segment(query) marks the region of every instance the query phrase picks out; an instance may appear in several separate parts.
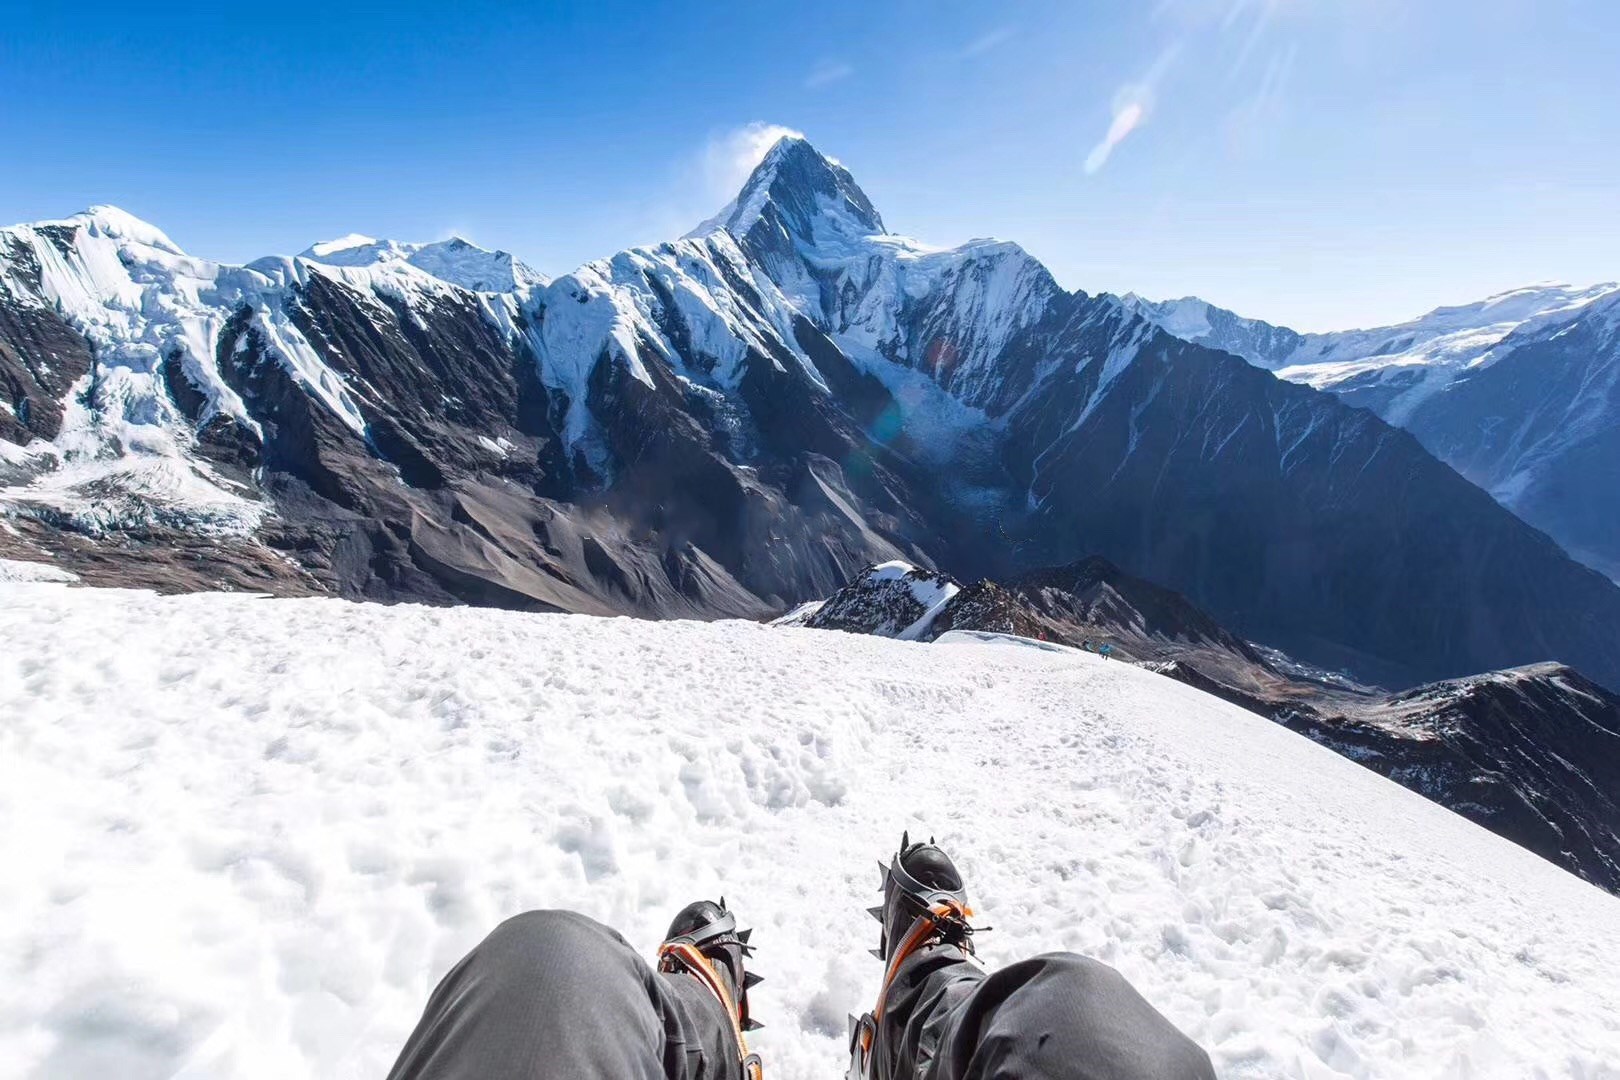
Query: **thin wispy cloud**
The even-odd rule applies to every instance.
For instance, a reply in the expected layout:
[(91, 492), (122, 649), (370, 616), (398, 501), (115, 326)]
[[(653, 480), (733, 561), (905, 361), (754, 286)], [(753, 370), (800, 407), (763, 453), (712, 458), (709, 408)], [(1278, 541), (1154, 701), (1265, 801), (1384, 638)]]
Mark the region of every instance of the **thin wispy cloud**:
[(846, 62), (824, 59), (817, 64), (804, 79), (803, 84), (806, 89), (820, 89), (842, 81), (854, 74), (854, 68)]
[[(1156, 20), (1175, 24), (1184, 30), (1197, 30), (1215, 27), (1221, 30), (1229, 29), (1246, 15), (1257, 10), (1269, 13), (1282, 5), (1285, 0), (1160, 0), (1154, 5), (1153, 16)], [(1296, 4), (1301, 0), (1286, 0)]]
[(1288, 103), (1289, 84), (1299, 51), (1298, 43), (1293, 43), (1271, 55), (1258, 87), (1253, 94), (1234, 108), (1227, 116), (1225, 126), (1228, 152), (1245, 153), (1255, 150), (1270, 132), (1281, 122)]
[(783, 137), (804, 137), (800, 131), (781, 124), (756, 121), (738, 126), (714, 129), (671, 162), (669, 176), (660, 186), (661, 197), (637, 207), (635, 216), (625, 227), (635, 243), (655, 244), (673, 236), (686, 235), (697, 226), (706, 223), (741, 192), (743, 185), (771, 147)]
[(756, 121), (748, 124), (712, 135), (704, 147), (702, 168), (705, 185), (710, 195), (725, 198), (733, 197), (771, 147), (782, 137), (803, 137), (803, 133), (782, 125)]
[(1111, 104), (1111, 121), (1105, 133), (1089, 152), (1083, 164), (1086, 175), (1095, 175), (1103, 168), (1119, 145), (1148, 121), (1155, 107), (1160, 83), (1180, 50), (1178, 43), (1165, 50), (1141, 78), (1118, 88)]
[(1017, 34), (1013, 26), (1002, 26), (990, 30), (969, 42), (961, 49), (958, 55), (964, 60), (985, 55), (1012, 39)]
[[(1228, 83), (1236, 90), (1255, 56), (1261, 53), (1281, 12), (1299, 10), (1310, 0), (1159, 0), (1153, 10), (1154, 19), (1172, 26), (1171, 42), (1142, 78), (1118, 87), (1111, 102), (1109, 126), (1087, 155), (1083, 169), (1088, 176), (1099, 172), (1125, 140), (1147, 123), (1157, 107), (1164, 76), (1178, 54), (1190, 45), (1203, 64), (1225, 64)], [(1297, 51), (1296, 44), (1273, 50), (1256, 91), (1227, 108), (1224, 124), (1230, 146), (1239, 147), (1253, 143), (1267, 126), (1277, 123), (1284, 109), (1287, 77)]]
[(1279, 7), (1279, 0), (1238, 0), (1228, 18), (1222, 25), (1223, 32), (1233, 31), (1241, 19), (1247, 15), (1249, 22), (1248, 31), (1230, 69), (1230, 74), (1234, 79), (1240, 74), (1266, 34)]

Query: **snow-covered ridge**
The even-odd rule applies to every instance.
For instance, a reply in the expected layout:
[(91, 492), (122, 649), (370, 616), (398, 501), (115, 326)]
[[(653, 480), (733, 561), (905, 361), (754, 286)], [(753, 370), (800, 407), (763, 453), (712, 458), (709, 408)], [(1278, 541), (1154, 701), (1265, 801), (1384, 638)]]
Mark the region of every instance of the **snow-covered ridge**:
[[(1522, 327), (1572, 314), (1595, 302), (1620, 295), (1620, 283), (1610, 282), (1584, 286), (1548, 282), (1509, 290), (1473, 303), (1441, 307), (1402, 323), (1363, 329), (1302, 333), (1226, 310), (1195, 296), (1155, 302), (1127, 292), (1121, 299), (1130, 307), (1153, 320), (1175, 336), (1224, 348), (1268, 369), (1301, 373), (1318, 365), (1360, 363), (1387, 365), (1460, 361), (1468, 365), (1486, 361), (1488, 348)], [(1223, 323), (1236, 324), (1237, 331), (1269, 331), (1286, 335), (1285, 347), (1264, 348), (1263, 344), (1242, 342), (1241, 336), (1223, 337)]]
[[(228, 321), (246, 311), (249, 325), (298, 384), (358, 435), (367, 432), (358, 390), (306, 339), (294, 316), (298, 291), (317, 273), (376, 301), (390, 301), (420, 313), (446, 297), (478, 292), (476, 303), (503, 329), (515, 334), (519, 309), (544, 280), (506, 253), (486, 251), (459, 239), (430, 244), (404, 244), (356, 236), (312, 246), (301, 257), (267, 257), (241, 267), (189, 256), (158, 228), (114, 207), (99, 206), (65, 219), (0, 229), (0, 288), (13, 303), (49, 309), (87, 338), (96, 362), (68, 396), (64, 423), (58, 437), (17, 446), (0, 440), (0, 460), (14, 479), (0, 490), (0, 501), (24, 512), (66, 516), (87, 532), (150, 521), (243, 534), (256, 528), (268, 508), (194, 454), (197, 432), (222, 416), (257, 434), (259, 426), (220, 371), (215, 350)], [(165, 365), (175, 365), (204, 401), (199, 416), (183, 416), (167, 386)]]
[[(458, 238), (429, 244), (407, 243), (354, 234), (312, 245), (296, 257), (272, 256), (238, 267), (188, 257), (156, 228), (116, 209), (102, 208), (68, 220), (0, 231), (0, 242), (17, 236), (48, 269), (40, 286), (14, 281), (13, 295), (60, 310), (129, 386), (143, 422), (120, 440), (125, 448), (160, 447), (169, 458), (184, 463), (193, 434), (162, 391), (160, 364), (178, 349), (189, 375), (209, 397), (208, 416), (220, 411), (251, 427), (253, 422), (218, 372), (212, 349), (226, 320), (244, 306), (254, 309), (254, 326), (303, 385), (359, 434), (365, 429), (355, 392), (286, 317), (298, 289), (315, 273), (424, 317), (437, 302), (461, 289), (478, 294), (475, 302), (505, 334), (525, 334), (539, 359), (542, 382), (570, 399), (564, 434), (571, 446), (587, 440), (593, 425), (587, 406), (589, 374), (603, 355), (649, 385), (643, 352), (660, 357), (680, 378), (724, 391), (734, 389), (749, 353), (800, 366), (815, 385), (824, 381), (797, 344), (792, 327), (800, 312), (745, 256), (730, 232), (622, 252), (550, 282), (505, 252), (485, 250)], [(45, 239), (53, 224), (69, 231), (65, 245)], [(104, 439), (88, 451), (99, 458), (117, 457)], [(17, 274), (17, 260), (0, 257), (0, 274)], [(34, 456), (66, 453), (36, 441)]]
[(1620, 300), (1620, 284), (1610, 282), (1586, 286), (1546, 283), (1510, 290), (1470, 304), (1441, 307), (1406, 322), (1382, 327), (1302, 334), (1255, 319), (1245, 318), (1193, 296), (1154, 303), (1128, 293), (1123, 301), (1176, 336), (1233, 352), (1290, 380), (1328, 391), (1385, 383), (1393, 389), (1384, 417), (1398, 426), (1432, 396), (1444, 390), (1460, 372), (1494, 363), (1515, 340), (1567, 323), (1571, 318)]
[[(310, 381), (311, 389), (341, 413), (352, 416), (341, 386), (289, 321), (279, 301), (285, 283), (257, 271), (189, 257), (158, 229), (112, 207), (97, 207), (65, 220), (0, 229), (0, 286), (15, 304), (49, 307), (87, 339), (95, 353), (95, 369), (81, 378), (67, 399), (63, 428), (54, 442), (36, 440), (22, 447), (0, 441), (0, 457), (31, 482), (4, 488), (0, 496), (18, 507), (42, 507), (72, 516), (90, 530), (114, 522), (101, 520), (105, 514), (175, 514), (195, 525), (237, 532), (253, 529), (264, 510), (189, 454), (195, 430), (163, 387), (165, 361), (175, 360), (205, 400), (199, 426), (221, 415), (255, 429), (245, 405), (219, 374), (213, 350), (227, 319), (239, 308), (251, 308), (260, 331), (280, 343), (288, 362)], [(88, 493), (112, 490), (130, 496), (122, 505)]]
[(750, 262), (729, 233), (722, 230), (707, 236), (629, 250), (587, 265), (530, 294), (523, 307), (533, 313), (531, 337), (546, 385), (565, 391), (572, 404), (565, 434), (571, 444), (586, 437), (592, 420), (585, 406), (589, 377), (599, 356), (608, 355), (646, 385), (653, 382), (641, 358), (643, 349), (656, 356), (688, 383), (730, 391), (736, 388), (750, 354), (760, 355), (779, 368), (785, 363), (797, 364), (813, 383), (824, 386), (824, 380), (796, 341), (792, 323), (799, 313), (773, 282)]
[(722, 895), (757, 928), (759, 1048), (776, 1080), (840, 1076), (846, 1016), (875, 998), (873, 863), (905, 828), (935, 834), (962, 866), (975, 907), (994, 929), (978, 945), (992, 967), (1051, 949), (1073, 949), (1112, 964), (1211, 1054), (1222, 1077), (1606, 1076), (1620, 1055), (1620, 989), (1610, 955), (1620, 932), (1619, 900), (1275, 724), (1149, 672), (1085, 655), (952, 639), (950, 648), (744, 623), (652, 622), (492, 611), (0, 585), (0, 714), (8, 718), (0, 789), (0, 1059), (20, 1075), (383, 1076), (440, 975), (501, 918), (532, 907), (573, 907), (617, 927), (649, 957), (673, 911), (695, 897)]
[(510, 293), (546, 283), (545, 276), (528, 267), (508, 252), (487, 250), (458, 237), (432, 243), (403, 243), (391, 240), (379, 240), (358, 234), (351, 234), (336, 240), (318, 243), (303, 251), (300, 258), (333, 266), (366, 267), (402, 262), (447, 283), (476, 292)]
[[(1473, 304), (1439, 308), (1407, 323), (1375, 329), (1309, 335), (1291, 357), (1277, 366), (1278, 376), (1323, 390), (1334, 390), (1350, 381), (1401, 380), (1403, 388), (1389, 404), (1385, 418), (1399, 426), (1430, 397), (1442, 391), (1461, 370), (1486, 366), (1501, 356), (1501, 347), (1516, 335), (1534, 333), (1550, 324), (1565, 322), (1590, 305), (1620, 297), (1620, 285), (1608, 283), (1585, 287), (1546, 285), (1513, 290)], [(1412, 379), (1413, 369), (1421, 369), (1421, 377)]]
[[(198, 430), (220, 415), (256, 432), (258, 424), (219, 371), (216, 347), (227, 321), (245, 310), (250, 325), (299, 384), (354, 431), (363, 434), (366, 426), (353, 389), (304, 336), (291, 314), (296, 290), (314, 273), (327, 274), (357, 289), (419, 305), (456, 287), (404, 260), (336, 261), (330, 265), (303, 258), (270, 258), (241, 267), (188, 256), (160, 230), (114, 207), (97, 207), (65, 220), (0, 229), (0, 283), (14, 302), (49, 307), (87, 339), (95, 353), (95, 365), (69, 396), (63, 430), (53, 441), (36, 440), (23, 447), (0, 443), (0, 454), (30, 482), (5, 488), (4, 499), (17, 507), (66, 514), (90, 531), (146, 518), (234, 532), (251, 531), (266, 509), (191, 453)], [(175, 363), (205, 402), (196, 419), (183, 416), (165, 385), (165, 363)], [(445, 255), (445, 244), (410, 248), (413, 257)]]
[[(1291, 381), (1332, 393), (1412, 432), (1429, 450), (1591, 566), (1620, 581), (1620, 546), (1604, 515), (1620, 511), (1613, 463), (1620, 424), (1620, 284), (1609, 282), (1586, 286), (1544, 283), (1504, 292), (1471, 304), (1443, 307), (1394, 326), (1303, 335), (1190, 298), (1157, 303), (1127, 296), (1126, 303), (1173, 334), (1230, 352)], [(1601, 510), (1581, 506), (1587, 499), (1599, 502)]]

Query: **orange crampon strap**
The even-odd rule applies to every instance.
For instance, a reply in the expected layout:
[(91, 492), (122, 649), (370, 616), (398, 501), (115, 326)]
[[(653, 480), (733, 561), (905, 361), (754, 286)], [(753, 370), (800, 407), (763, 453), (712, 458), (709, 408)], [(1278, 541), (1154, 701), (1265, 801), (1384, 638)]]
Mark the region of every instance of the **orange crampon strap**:
[[(928, 911), (916, 919), (889, 960), (873, 1015), (874, 1021), (881, 1021), (885, 1012), (887, 998), (891, 985), (904, 961), (931, 938), (941, 923), (948, 920), (965, 922), (973, 913), (971, 908), (951, 900), (943, 900), (931, 906)], [(971, 955), (971, 951), (964, 946), (964, 951)]]
[(763, 1070), (760, 1056), (749, 1051), (741, 1024), (739, 1012), (724, 981), (714, 967), (713, 963), (694, 946), (683, 942), (667, 942), (660, 946), (658, 954), (659, 970), (668, 971), (684, 968), (699, 979), (721, 1004), (731, 1024), (738, 1048), (740, 1062), (745, 1080), (763, 1080)]

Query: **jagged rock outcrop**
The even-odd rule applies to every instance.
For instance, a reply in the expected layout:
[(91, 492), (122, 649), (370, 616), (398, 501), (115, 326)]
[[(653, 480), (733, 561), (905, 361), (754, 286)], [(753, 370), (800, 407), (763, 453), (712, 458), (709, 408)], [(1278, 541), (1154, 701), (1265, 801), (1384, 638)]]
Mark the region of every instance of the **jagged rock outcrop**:
[(1124, 572), (1105, 559), (1094, 555), (1064, 566), (1039, 569), (1020, 576), (1011, 587), (1027, 606), (1051, 618), (1077, 628), (1096, 627), (1096, 635), (1126, 640), (1150, 660), (1159, 649), (1218, 649), (1256, 664), (1265, 663), (1258, 652), (1180, 594)]
[(800, 624), (810, 629), (836, 630), (909, 640), (932, 640), (938, 633), (934, 623), (960, 592), (960, 586), (947, 575), (896, 561), (868, 567), (848, 585), (834, 593)]

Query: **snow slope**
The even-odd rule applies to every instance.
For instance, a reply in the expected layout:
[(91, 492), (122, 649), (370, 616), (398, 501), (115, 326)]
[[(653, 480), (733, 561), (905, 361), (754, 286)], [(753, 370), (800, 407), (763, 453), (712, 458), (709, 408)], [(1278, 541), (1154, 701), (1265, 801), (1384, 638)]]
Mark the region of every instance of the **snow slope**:
[(1050, 947), (1082, 950), (1117, 966), (1235, 1077), (1614, 1077), (1620, 1056), (1620, 901), (1274, 724), (1143, 670), (1078, 654), (982, 643), (927, 645), (736, 622), (699, 624), (198, 594), (181, 598), (15, 583), (0, 587), (0, 915), (0, 1061), (7, 1076), (382, 1076), (436, 979), (501, 917), (535, 906), (573, 906), (611, 923), (649, 955), (670, 915), (692, 897), (722, 893), (758, 930), (760, 1049), (779, 1080), (842, 1075), (844, 1017), (875, 991), (874, 869), (905, 829), (935, 834), (959, 859), (986, 924), (981, 951), (991, 965)]

